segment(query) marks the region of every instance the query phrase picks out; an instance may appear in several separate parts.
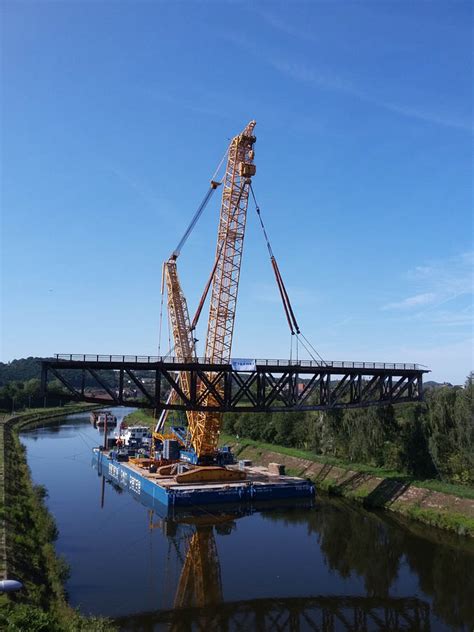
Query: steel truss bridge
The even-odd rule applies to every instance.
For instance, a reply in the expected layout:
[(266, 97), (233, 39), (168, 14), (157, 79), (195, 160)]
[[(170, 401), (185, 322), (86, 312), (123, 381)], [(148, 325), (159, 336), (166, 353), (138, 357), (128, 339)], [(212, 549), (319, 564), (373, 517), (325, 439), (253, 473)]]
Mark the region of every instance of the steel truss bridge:
[(170, 630), (190, 631), (194, 630), (211, 631), (245, 631), (252, 630), (278, 632), (309, 630), (325, 632), (335, 632), (339, 630), (346, 630), (351, 632), (386, 631), (413, 631), (430, 632), (430, 610), (428, 604), (415, 598), (388, 598), (339, 596), (329, 597), (317, 597), (287, 598), (267, 598), (245, 601), (215, 604), (203, 607), (178, 610), (160, 611), (116, 619), (123, 631), (147, 632), (159, 625), (168, 625)]
[[(414, 364), (397, 364), (362, 362), (330, 362), (271, 360), (234, 361), (230, 364), (208, 363), (205, 358), (190, 362), (181, 362), (176, 359), (147, 356), (116, 356), (59, 354), (42, 362), (42, 392), (46, 395), (50, 376), (60, 381), (76, 400), (100, 404), (186, 411), (251, 412), (280, 412), (342, 409), (421, 401), (423, 397), (423, 375), (428, 370)], [(189, 375), (190, 392), (187, 396), (180, 387), (179, 375), (182, 371)]]

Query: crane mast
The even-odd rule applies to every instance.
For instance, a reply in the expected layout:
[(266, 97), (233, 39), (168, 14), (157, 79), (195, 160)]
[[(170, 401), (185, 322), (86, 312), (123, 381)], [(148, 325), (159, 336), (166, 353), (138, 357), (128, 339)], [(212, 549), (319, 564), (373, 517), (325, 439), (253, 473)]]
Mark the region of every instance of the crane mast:
[(256, 140), (253, 132), (257, 122), (251, 121), (240, 135), (233, 138), (230, 144), (223, 186), (221, 208), (217, 239), (216, 256), (217, 264), (214, 275), (211, 293), (208, 327), (206, 342), (206, 358), (215, 363), (225, 363), (230, 360), (237, 298), (246, 221), (250, 180), (257, 170), (253, 164), (254, 154), (253, 146)]
[[(215, 259), (212, 275), (212, 284), (205, 352), (206, 360), (212, 364), (230, 362), (240, 272), (251, 178), (256, 171), (253, 146), (256, 140), (254, 135), (255, 121), (251, 121), (241, 133), (233, 138), (229, 147), (223, 189)], [(179, 253), (174, 253), (166, 263), (165, 268), (169, 312), (176, 356), (181, 360), (195, 360), (195, 348), (186, 301), (178, 279), (176, 260)], [(212, 463), (216, 457), (222, 418), (222, 413), (206, 412), (187, 412), (191, 445), (198, 463)], [(189, 396), (189, 375), (183, 371), (180, 375), (180, 382), (184, 395)], [(209, 393), (204, 395), (205, 386), (201, 384), (203, 406), (215, 405), (215, 396)], [(215, 188), (216, 183), (211, 180), (211, 187)], [(208, 376), (212, 381), (214, 377), (211, 372)], [(216, 391), (222, 390), (218, 383)]]
[[(250, 182), (256, 171), (253, 146), (256, 140), (254, 135), (255, 121), (251, 121), (240, 135), (233, 138), (230, 144), (223, 186), (221, 209), (218, 230), (214, 273), (212, 283), (205, 355), (208, 362), (215, 363), (228, 363), (230, 360), (245, 230)], [(198, 412), (196, 424), (198, 430), (194, 447), (199, 460), (212, 459), (217, 451), (220, 431), (222, 423), (222, 413), (210, 412)], [(203, 400), (203, 405), (216, 404), (215, 396), (208, 394)], [(224, 390), (217, 385), (217, 390)]]

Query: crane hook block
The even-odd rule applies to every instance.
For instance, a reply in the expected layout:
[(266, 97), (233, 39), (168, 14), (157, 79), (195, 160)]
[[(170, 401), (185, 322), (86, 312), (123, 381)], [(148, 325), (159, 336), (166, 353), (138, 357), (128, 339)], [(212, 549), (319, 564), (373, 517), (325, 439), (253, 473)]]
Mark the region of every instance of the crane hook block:
[(240, 170), (240, 176), (242, 177), (249, 178), (255, 175), (256, 173), (256, 167), (254, 164), (241, 162), (240, 165), (239, 172)]

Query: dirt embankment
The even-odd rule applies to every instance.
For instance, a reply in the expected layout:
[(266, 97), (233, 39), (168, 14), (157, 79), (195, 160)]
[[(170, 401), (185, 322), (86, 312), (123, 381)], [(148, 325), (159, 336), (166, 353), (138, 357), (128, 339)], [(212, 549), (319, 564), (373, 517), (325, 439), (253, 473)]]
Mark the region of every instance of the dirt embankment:
[(454, 531), (461, 535), (474, 537), (474, 500), (415, 486), (403, 478), (386, 478), (329, 464), (325, 464), (276, 452), (260, 449), (254, 446), (246, 446), (239, 452), (236, 445), (239, 459), (250, 459), (256, 463), (267, 465), (271, 462), (277, 462), (285, 465), (288, 473), (311, 479), (316, 485), (317, 490), (352, 499), (372, 508), (384, 508), (438, 527)]

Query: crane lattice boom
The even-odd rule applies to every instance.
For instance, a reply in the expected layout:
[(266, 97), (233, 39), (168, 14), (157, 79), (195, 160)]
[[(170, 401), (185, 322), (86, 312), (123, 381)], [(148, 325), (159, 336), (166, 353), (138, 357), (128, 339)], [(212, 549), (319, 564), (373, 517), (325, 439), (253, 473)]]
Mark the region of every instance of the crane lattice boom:
[[(256, 122), (252, 120), (240, 135), (233, 138), (230, 144), (223, 186), (221, 209), (217, 240), (215, 267), (212, 285), (208, 326), (206, 342), (206, 357), (210, 362), (225, 363), (230, 361), (239, 281), (248, 203), (250, 179), (256, 172), (253, 146), (256, 139), (253, 133)], [(194, 447), (199, 457), (212, 457), (217, 451), (220, 431), (222, 423), (222, 414), (214, 412), (199, 412), (196, 423), (199, 430), (196, 436), (196, 443)], [(214, 404), (215, 397), (209, 394), (203, 400), (204, 405)]]
[[(186, 300), (180, 285), (177, 269), (176, 259), (173, 255), (164, 265), (164, 272), (166, 284), (168, 300), (168, 311), (175, 348), (176, 357), (183, 362), (196, 360), (194, 337), (190, 325), (189, 313)], [(190, 382), (188, 373), (182, 372), (180, 375), (180, 386), (185, 396), (189, 398), (190, 392)], [(187, 415), (189, 429), (192, 442), (195, 432), (195, 427), (197, 420), (197, 413), (188, 410)]]
[(252, 120), (242, 133), (232, 139), (229, 149), (225, 176), (223, 186), (221, 210), (217, 241), (216, 254), (217, 263), (212, 286), (205, 356), (213, 362), (228, 362), (230, 359), (242, 254), (246, 222), (250, 179), (255, 173), (253, 145), (256, 139), (253, 133), (256, 122)]
[[(253, 146), (256, 139), (253, 133), (256, 122), (251, 120), (242, 133), (232, 139), (229, 147), (223, 189), (215, 259), (214, 263), (205, 355), (210, 363), (228, 363), (230, 359), (245, 229), (250, 183), (255, 171)], [(176, 353), (179, 359), (195, 358), (195, 348), (186, 301), (179, 282), (176, 264), (179, 248), (165, 264), (165, 269), (168, 298), (168, 307)], [(217, 452), (219, 436), (223, 414), (212, 412), (191, 413), (187, 414), (191, 444), (199, 461), (212, 461)], [(184, 371), (179, 378), (184, 395), (189, 396), (189, 377)], [(215, 396), (205, 393), (205, 385), (201, 384), (203, 406), (213, 405)], [(215, 189), (217, 185), (212, 180), (210, 188)], [(209, 373), (210, 382), (216, 377)]]

